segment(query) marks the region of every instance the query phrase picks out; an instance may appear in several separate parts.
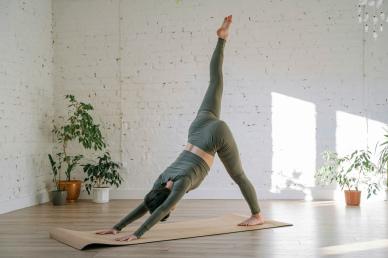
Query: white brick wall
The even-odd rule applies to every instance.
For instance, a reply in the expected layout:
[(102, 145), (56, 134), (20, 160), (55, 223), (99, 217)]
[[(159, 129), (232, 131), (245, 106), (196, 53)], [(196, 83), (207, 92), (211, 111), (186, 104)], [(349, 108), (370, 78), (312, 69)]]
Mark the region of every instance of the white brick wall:
[[(209, 77), (209, 60), (216, 42), (215, 31), (223, 16), (232, 13), (234, 17), (230, 39), (225, 48), (224, 79), (225, 85), (221, 117), (230, 124), (240, 150), (244, 168), (256, 187), (260, 198), (303, 198), (307, 195), (330, 198), (331, 194), (310, 183), (313, 168), (321, 164), (320, 152), (349, 144), (336, 138), (336, 128), (349, 122), (340, 120), (337, 110), (357, 117), (356, 127), (366, 127), (366, 116), (384, 124), (388, 120), (383, 115), (387, 110), (385, 96), (388, 91), (384, 86), (387, 50), (382, 46), (388, 42), (386, 32), (376, 43), (368, 36), (364, 47), (362, 30), (356, 19), (357, 10), (355, 1), (221, 1), (129, 1), (111, 1), (54, 1), (55, 35), (56, 86), (81, 96), (92, 95), (88, 99), (98, 107), (101, 120), (107, 122), (105, 131), (116, 158), (124, 162), (125, 183), (112, 196), (119, 198), (142, 198), (158, 175), (176, 158), (186, 143), (188, 126), (193, 118), (206, 89)], [(202, 186), (189, 194), (187, 198), (241, 198), (238, 188), (234, 186), (218, 159)], [(298, 137), (295, 142), (303, 142), (303, 133), (298, 136), (287, 136), (287, 125), (273, 129), (274, 111), (280, 108), (291, 111), (286, 117), (280, 117), (280, 121), (311, 119), (316, 127), (311, 150), (285, 145), (281, 137)], [(311, 104), (313, 117), (297, 118), (302, 114), (292, 114), (293, 107), (274, 107), (276, 93), (297, 102)], [(359, 145), (372, 138), (378, 138), (379, 134), (371, 135), (371, 131), (362, 130), (352, 138)], [(309, 158), (310, 166), (288, 164), (287, 158), (291, 153), (303, 163), (303, 157)], [(363, 68), (368, 76), (364, 84), (362, 75)], [(303, 124), (299, 124), (295, 131), (303, 130)], [(380, 57), (372, 56), (371, 47)], [(373, 69), (376, 62), (382, 66)]]
[(53, 90), (52, 59), (53, 55), (52, 46), (52, 26), (51, 1), (8, 1), (0, 0), (0, 7), (0, 106), (0, 213), (36, 204), (48, 200), (47, 191), (51, 178), (47, 155), (51, 151), (52, 142), (49, 124), (53, 114)]
[[(229, 123), (238, 144), (244, 168), (255, 186), (260, 198), (304, 198), (308, 196), (331, 198), (331, 192), (311, 184), (312, 168), (321, 165), (320, 153), (326, 149), (337, 149), (343, 151), (356, 147), (372, 146), (380, 138), (382, 125), (387, 123), (387, 52), (388, 35), (385, 30), (376, 41), (365, 35), (357, 21), (356, 1), (309, 1), (253, 1), (175, 1), (74, 0), (70, 1), (53, 0), (53, 5), (55, 114), (61, 114), (65, 107), (63, 95), (73, 93), (82, 100), (90, 102), (96, 107), (95, 118), (103, 124), (103, 130), (114, 158), (124, 163), (123, 175), (126, 181), (119, 189), (112, 192), (113, 198), (142, 198), (158, 175), (180, 154), (187, 140), (187, 129), (196, 112), (207, 86), (209, 78), (208, 66), (216, 41), (215, 31), (226, 14), (235, 15), (230, 38), (225, 48), (224, 71), (224, 91), (222, 107), (222, 119)], [(217, 158), (214, 166), (200, 188), (188, 194), (186, 198), (242, 198), (239, 192)], [(80, 179), (82, 175), (79, 169), (73, 176)], [(305, 127), (303, 121), (307, 121), (314, 129)], [(312, 136), (306, 140), (303, 129)], [(73, 151), (77, 151), (79, 146), (73, 145)], [(292, 139), (300, 145), (286, 139)]]

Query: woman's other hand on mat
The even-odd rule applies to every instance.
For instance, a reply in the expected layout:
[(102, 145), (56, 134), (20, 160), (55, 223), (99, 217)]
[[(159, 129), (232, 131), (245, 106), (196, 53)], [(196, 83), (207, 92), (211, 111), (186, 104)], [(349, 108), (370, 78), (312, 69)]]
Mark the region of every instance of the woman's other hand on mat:
[(129, 241), (138, 239), (138, 237), (136, 235), (132, 234), (131, 235), (127, 235), (120, 237), (114, 239), (117, 241)]
[(255, 214), (251, 215), (251, 217), (238, 224), (238, 226), (246, 226), (259, 225), (264, 224), (264, 218), (262, 214), (260, 213)]
[(101, 230), (101, 231), (96, 232), (96, 234), (104, 235), (105, 234), (114, 234), (114, 235), (118, 233), (119, 231), (116, 229), (112, 228), (112, 229)]

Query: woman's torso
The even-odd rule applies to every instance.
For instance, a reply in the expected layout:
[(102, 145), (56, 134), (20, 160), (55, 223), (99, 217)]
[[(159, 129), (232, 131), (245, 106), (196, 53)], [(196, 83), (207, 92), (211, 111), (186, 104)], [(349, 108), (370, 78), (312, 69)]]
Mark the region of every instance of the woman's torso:
[(211, 112), (200, 112), (190, 125), (188, 135), (188, 143), (185, 148), (174, 162), (164, 170), (158, 179), (160, 181), (164, 184), (169, 180), (175, 181), (181, 177), (189, 177), (191, 181), (191, 186), (189, 190), (194, 189), (199, 186), (209, 171), (214, 159), (214, 156), (221, 143), (220, 139), (217, 132), (220, 125), (223, 121), (217, 118)]

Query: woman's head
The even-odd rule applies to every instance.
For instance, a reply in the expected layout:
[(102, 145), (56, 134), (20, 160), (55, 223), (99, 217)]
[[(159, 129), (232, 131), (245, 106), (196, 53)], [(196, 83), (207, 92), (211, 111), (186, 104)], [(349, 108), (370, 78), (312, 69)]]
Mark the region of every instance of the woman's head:
[[(171, 192), (171, 190), (164, 186), (159, 187), (161, 188), (151, 190), (145, 197), (144, 200), (145, 205), (151, 214), (165, 201)], [(170, 211), (165, 217), (161, 219), (161, 221), (165, 221), (170, 215)]]

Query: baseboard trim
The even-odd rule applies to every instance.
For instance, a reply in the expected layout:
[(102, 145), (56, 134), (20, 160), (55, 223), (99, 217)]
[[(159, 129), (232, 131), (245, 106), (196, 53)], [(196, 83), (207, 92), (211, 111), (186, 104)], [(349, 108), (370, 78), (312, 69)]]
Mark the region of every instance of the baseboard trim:
[[(243, 196), (239, 189), (229, 189), (198, 189), (191, 191), (184, 196), (183, 199), (243, 199)], [(278, 193), (271, 192), (268, 190), (257, 190), (257, 195), (259, 199), (264, 200), (288, 199), (291, 200), (305, 200), (306, 195), (304, 192), (291, 190), (290, 191), (284, 190)], [(149, 190), (141, 189), (111, 189), (110, 194), (110, 199), (143, 199)], [(335, 189), (321, 189), (319, 190), (313, 190), (311, 194), (313, 200), (334, 200), (336, 194)], [(86, 191), (80, 193), (80, 199), (91, 199), (91, 196), (88, 195)]]

